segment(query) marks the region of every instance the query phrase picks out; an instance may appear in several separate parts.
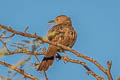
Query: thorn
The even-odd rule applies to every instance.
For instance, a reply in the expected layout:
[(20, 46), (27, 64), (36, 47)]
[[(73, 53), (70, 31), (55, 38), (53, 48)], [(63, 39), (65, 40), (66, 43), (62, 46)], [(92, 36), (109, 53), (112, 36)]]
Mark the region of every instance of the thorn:
[(8, 28), (8, 29), (12, 29), (9, 25)]
[(108, 66), (109, 65), (112, 65), (112, 61), (107, 61)]
[(29, 26), (27, 26), (24, 31), (25, 34), (27, 30), (28, 30)]
[(36, 31), (33, 35), (36, 36), (37, 36), (37, 35)]

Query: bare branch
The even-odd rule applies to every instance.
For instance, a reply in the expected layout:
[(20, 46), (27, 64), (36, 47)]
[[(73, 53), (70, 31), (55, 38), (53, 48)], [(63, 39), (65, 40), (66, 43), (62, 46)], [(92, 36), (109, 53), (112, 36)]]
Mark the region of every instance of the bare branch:
[(44, 73), (46, 80), (48, 80), (48, 78), (46, 72), (44, 70)]
[(87, 74), (91, 74), (92, 75), (98, 80), (104, 80), (104, 78), (95, 74), (95, 73), (91, 71), (87, 71)]
[(11, 69), (16, 71), (24, 76), (33, 80), (39, 80), (39, 79), (25, 72), (24, 71), (23, 69), (19, 69), (14, 66), (9, 64), (2, 61), (0, 61), (0, 65), (1, 64)]
[(12, 33), (26, 37), (39, 39), (42, 41), (44, 40), (40, 37), (36, 35), (38, 34), (33, 35), (31, 34), (18, 31), (14, 30), (10, 27), (5, 26), (0, 24), (0, 27)]
[(30, 55), (44, 55), (44, 53), (36, 52), (32, 53), (31, 51), (19, 50), (14, 50), (16, 51), (11, 51), (10, 54), (9, 54), (6, 52), (4, 52), (4, 55), (9, 55), (17, 54), (22, 53)]
[(109, 80), (114, 80), (112, 79), (111, 70), (112, 62), (108, 61), (107, 62), (108, 69), (105, 71), (107, 71), (106, 75), (107, 74)]
[(108, 70), (110, 72), (112, 64), (112, 62), (108, 61), (107, 60)]
[(90, 69), (86, 64), (86, 63), (79, 60), (74, 60), (67, 57), (61, 56), (61, 59), (66, 61), (69, 62), (80, 64), (87, 70), (87, 74), (90, 74), (98, 80), (102, 80), (102, 77), (97, 75), (97, 74)]
[(10, 27), (5, 27), (7, 26), (0, 25), (1, 28), (6, 29), (6, 30), (15, 34), (20, 35), (26, 37), (38, 39), (42, 41), (43, 42), (57, 46), (62, 48), (73, 53), (74, 54), (78, 57), (84, 58), (85, 59), (91, 62), (97, 66), (100, 70), (106, 74), (109, 80), (113, 80), (112, 77), (111, 73), (109, 72), (108, 74), (108, 71), (100, 64), (95, 60), (92, 58), (88, 56), (82, 54), (70, 48), (63, 45), (59, 44), (55, 42), (52, 42), (48, 40), (45, 40), (39, 36), (36, 35), (38, 34), (32, 34), (34, 35), (27, 33), (21, 32), (14, 30)]

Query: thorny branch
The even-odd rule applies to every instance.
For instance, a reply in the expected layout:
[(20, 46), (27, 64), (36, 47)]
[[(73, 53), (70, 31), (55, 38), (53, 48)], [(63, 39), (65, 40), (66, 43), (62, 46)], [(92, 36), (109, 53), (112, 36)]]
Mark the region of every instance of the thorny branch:
[[(91, 62), (97, 66), (100, 70), (106, 74), (109, 80), (113, 80), (112, 76), (110, 71), (111, 67), (112, 64), (106, 64), (108, 65), (108, 69), (106, 69), (100, 64), (95, 60), (92, 58), (88, 56), (82, 54), (70, 48), (63, 45), (59, 44), (55, 42), (52, 42), (48, 40), (45, 40), (36, 34), (37, 33), (31, 34), (30, 34), (25, 31), (29, 28), (26, 28), (24, 32), (17, 31), (11, 28), (12, 27), (3, 26), (5, 25), (0, 25), (1, 28), (6, 30), (14, 34), (20, 35), (26, 37), (30, 38), (34, 38), (40, 40), (45, 43), (51, 44), (62, 48), (73, 53), (74, 54), (78, 57), (84, 58), (85, 59)], [(88, 71), (88, 73), (94, 74), (90, 71), (92, 70)]]

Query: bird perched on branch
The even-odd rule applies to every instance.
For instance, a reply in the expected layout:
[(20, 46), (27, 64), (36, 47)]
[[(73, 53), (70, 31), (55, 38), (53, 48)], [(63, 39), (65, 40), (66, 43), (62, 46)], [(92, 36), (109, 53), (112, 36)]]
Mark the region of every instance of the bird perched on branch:
[[(73, 27), (72, 26), (72, 22), (70, 18), (71, 17), (69, 17), (65, 15), (62, 15), (58, 16), (54, 19), (56, 20), (52, 20), (47, 23), (55, 23), (56, 25), (51, 28), (48, 32), (48, 34), (47, 39), (53, 42), (56, 42), (63, 45), (71, 48), (74, 44), (76, 40), (77, 36), (77, 34)], [(50, 44), (48, 48), (47, 53), (40, 64), (40, 66), (38, 68), (39, 71), (44, 71), (48, 70), (49, 67), (52, 66), (55, 56), (56, 58), (56, 53), (59, 52), (64, 52), (64, 49), (61, 48), (54, 45), (52, 45)]]

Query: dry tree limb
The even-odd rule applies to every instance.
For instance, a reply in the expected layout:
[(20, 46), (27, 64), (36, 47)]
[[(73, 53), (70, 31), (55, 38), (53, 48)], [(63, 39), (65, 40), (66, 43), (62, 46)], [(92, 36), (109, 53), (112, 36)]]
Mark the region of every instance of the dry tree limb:
[(97, 62), (97, 61), (90, 57), (82, 54), (70, 48), (63, 45), (59, 44), (55, 42), (47, 41), (44, 42), (57, 46), (58, 46), (66, 50), (71, 52), (77, 56), (78, 57), (80, 57), (89, 61), (96, 65), (99, 69), (107, 75), (108, 79), (109, 80), (113, 80), (112, 76), (110, 71), (106, 70), (102, 65)]
[(14, 30), (10, 27), (4, 26), (5, 25), (0, 25), (0, 27), (12, 33), (26, 37), (39, 39), (40, 40), (43, 42), (57, 46), (62, 48), (73, 53), (74, 54), (78, 57), (84, 58), (85, 59), (91, 62), (97, 66), (100, 70), (106, 74), (109, 80), (113, 80), (110, 70), (109, 72), (108, 69), (106, 69), (100, 64), (95, 60), (92, 58), (88, 56), (82, 54), (70, 48), (63, 45), (59, 44), (55, 42), (52, 42), (48, 40), (45, 40), (41, 37), (36, 34), (31, 34), (18, 31)]
[(61, 59), (67, 61), (68, 62), (80, 64), (87, 70), (87, 74), (90, 74), (98, 80), (102, 80), (103, 78), (100, 76), (99, 76), (88, 67), (85, 62), (79, 60), (75, 60), (71, 59), (66, 56), (67, 57), (61, 56)]
[(23, 69), (19, 69), (14, 66), (9, 64), (2, 61), (0, 61), (0, 65), (1, 64), (11, 69), (16, 71), (21, 74), (25, 77), (29, 78), (33, 80), (39, 80), (39, 79), (25, 72), (24, 71)]
[(37, 36), (36, 32), (35, 34), (32, 34), (34, 35), (24, 32), (26, 33), (18, 31), (17, 31), (13, 29), (10, 27), (5, 26), (0, 24), (0, 27), (12, 33), (26, 37), (39, 39), (44, 42), (44, 41), (41, 37)]

